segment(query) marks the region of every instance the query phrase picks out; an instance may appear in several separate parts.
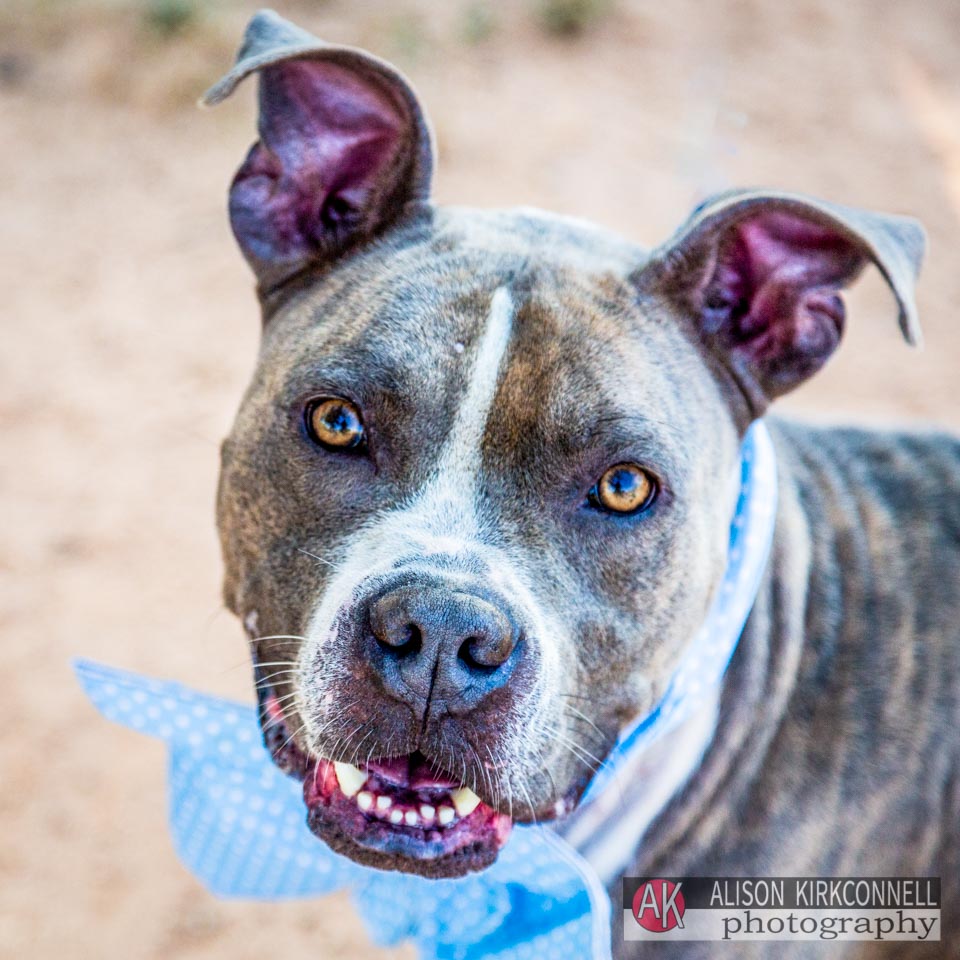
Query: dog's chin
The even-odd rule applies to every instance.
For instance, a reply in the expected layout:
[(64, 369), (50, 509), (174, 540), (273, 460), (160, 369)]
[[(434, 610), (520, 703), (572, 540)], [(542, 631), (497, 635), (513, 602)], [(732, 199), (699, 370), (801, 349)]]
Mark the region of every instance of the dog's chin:
[(396, 870), (432, 878), (458, 877), (492, 865), (511, 830), (511, 818), (493, 809), (430, 765), (418, 754), (376, 761), (362, 768), (319, 760), (303, 781), (310, 829), (336, 851), (361, 864), (385, 870)]

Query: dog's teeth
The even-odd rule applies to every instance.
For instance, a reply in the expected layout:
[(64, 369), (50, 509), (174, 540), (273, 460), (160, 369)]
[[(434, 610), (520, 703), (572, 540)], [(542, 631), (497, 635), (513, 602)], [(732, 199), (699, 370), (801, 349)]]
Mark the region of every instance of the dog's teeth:
[(404, 817), (406, 824), (410, 826), (415, 826), (419, 824), (419, 817), (415, 810), (408, 810)]
[(378, 810), (385, 811), (389, 809), (392, 804), (392, 799), (388, 796), (382, 795), (377, 797), (376, 804)]
[(423, 819), (429, 821), (433, 820), (436, 812), (434, 807), (430, 805), (425, 804), (420, 807), (420, 813)]
[(374, 796), (365, 790), (357, 794), (356, 802), (360, 809), (364, 811), (368, 811), (372, 808), (374, 801)]
[(447, 806), (441, 806), (437, 813), (437, 818), (439, 823), (444, 826), (449, 825), (453, 820), (455, 816), (455, 812), (454, 808)]
[(334, 766), (336, 777), (340, 788), (345, 796), (352, 797), (358, 793), (367, 779), (367, 774), (350, 763), (335, 761)]
[(394, 824), (400, 824), (403, 820), (403, 812), (398, 809), (394, 809), (390, 815), (390, 821)]
[(479, 797), (468, 787), (461, 787), (450, 795), (457, 813), (461, 817), (466, 817), (473, 812), (480, 803)]

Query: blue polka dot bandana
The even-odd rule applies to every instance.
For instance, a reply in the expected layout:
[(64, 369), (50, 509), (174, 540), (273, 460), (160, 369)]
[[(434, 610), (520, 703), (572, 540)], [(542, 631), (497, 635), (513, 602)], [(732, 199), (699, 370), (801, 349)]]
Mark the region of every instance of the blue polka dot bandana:
[[(495, 863), (484, 871), (457, 879), (432, 880), (360, 866), (333, 852), (308, 830), (301, 784), (279, 772), (263, 745), (256, 707), (209, 696), (183, 686), (79, 660), (75, 670), (88, 696), (105, 717), (168, 744), (170, 825), (179, 857), (208, 889), (219, 896), (268, 900), (318, 896), (348, 887), (372, 940), (384, 946), (414, 940), (422, 957), (440, 960), (608, 960), (611, 954), (611, 905), (603, 883), (612, 879), (609, 869), (599, 871), (551, 825), (516, 825)], [(760, 421), (749, 430), (742, 446), (740, 495), (731, 528), (727, 569), (707, 619), (691, 643), (659, 706), (624, 732), (588, 789), (576, 814), (580, 823), (605, 823), (617, 810), (609, 804), (617, 773), (655, 740), (674, 729), (722, 679), (756, 595), (771, 545), (776, 499), (775, 458), (767, 430)]]

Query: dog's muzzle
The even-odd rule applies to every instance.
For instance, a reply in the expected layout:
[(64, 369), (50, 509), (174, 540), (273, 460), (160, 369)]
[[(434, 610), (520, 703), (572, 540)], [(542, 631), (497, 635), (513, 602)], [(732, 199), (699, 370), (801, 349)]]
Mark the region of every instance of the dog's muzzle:
[(290, 741), (287, 719), (277, 697), (264, 702), (277, 743), (284, 737), (281, 765), (302, 775), (311, 828), (336, 850), (374, 866), (423, 872), (433, 876), (456, 875), (491, 864), (510, 832), (515, 805), (506, 784), (519, 717), (538, 675), (533, 642), (514, 603), (470, 572), (398, 565), (386, 574), (366, 578), (339, 611), (325, 639), (302, 657), (301, 701), (308, 732), (299, 745)]

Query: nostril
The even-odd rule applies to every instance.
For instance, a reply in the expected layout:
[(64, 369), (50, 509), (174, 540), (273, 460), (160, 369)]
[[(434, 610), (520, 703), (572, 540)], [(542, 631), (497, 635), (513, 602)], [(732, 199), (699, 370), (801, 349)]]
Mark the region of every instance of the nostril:
[(381, 648), (401, 657), (414, 655), (420, 652), (423, 646), (423, 636), (420, 627), (414, 623), (407, 623), (398, 626), (391, 630), (379, 632), (375, 632), (376, 639)]
[(508, 660), (515, 645), (511, 636), (507, 635), (496, 637), (477, 636), (473, 635), (463, 640), (458, 649), (457, 654), (458, 659), (472, 672), (489, 674), (499, 669)]
[(461, 644), (458, 650), (458, 658), (470, 671), (483, 673), (484, 671), (488, 673), (497, 669), (497, 665), (484, 663), (477, 659), (476, 653), (482, 646), (482, 640), (474, 635), (465, 639)]

